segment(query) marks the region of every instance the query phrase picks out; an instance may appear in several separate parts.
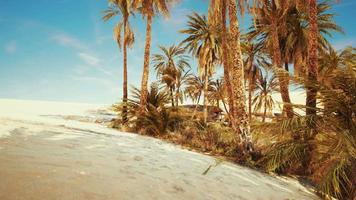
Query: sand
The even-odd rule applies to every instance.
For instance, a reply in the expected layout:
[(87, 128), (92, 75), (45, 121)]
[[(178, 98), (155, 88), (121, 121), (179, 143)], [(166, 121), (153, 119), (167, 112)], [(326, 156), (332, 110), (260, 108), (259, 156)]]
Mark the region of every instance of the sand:
[(215, 158), (186, 150), (174, 145), (152, 138), (129, 133), (120, 132), (95, 123), (87, 122), (79, 122), (74, 119), (68, 120), (65, 115), (88, 117), (88, 110), (103, 109), (105, 105), (92, 105), (50, 102), (7, 100), (0, 100), (0, 200), (27, 199), (74, 199), (78, 200), (101, 199), (227, 199), (307, 199), (319, 199), (311, 191), (292, 178), (275, 177), (244, 167), (225, 162), (213, 167), (206, 175), (202, 174), (208, 167), (217, 163)]

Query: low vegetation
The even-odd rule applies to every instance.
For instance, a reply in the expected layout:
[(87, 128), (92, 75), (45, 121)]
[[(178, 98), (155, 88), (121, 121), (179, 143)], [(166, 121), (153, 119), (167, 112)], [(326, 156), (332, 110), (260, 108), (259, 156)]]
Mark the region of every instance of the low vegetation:
[[(120, 116), (112, 124), (113, 128), (161, 138), (197, 151), (223, 157), (229, 160), (273, 173), (297, 176), (308, 180), (313, 184), (322, 198), (354, 199), (356, 194), (356, 48), (350, 47), (336, 51), (328, 41), (333, 32), (342, 32), (341, 28), (333, 21), (334, 14), (330, 12), (331, 4), (327, 2), (307, 1), (253, 1), (248, 10), (252, 17), (251, 26), (247, 33), (241, 34), (238, 25), (237, 11), (244, 13), (246, 1), (224, 0), (211, 0), (207, 17), (194, 12), (188, 16), (186, 29), (179, 31), (186, 37), (181, 43), (167, 47), (161, 46), (160, 52), (152, 56), (152, 67), (156, 72), (157, 80), (148, 86), (148, 77), (150, 58), (151, 25), (153, 16), (160, 13), (168, 17), (170, 1), (121, 0), (111, 0), (109, 11), (118, 10), (114, 14), (122, 14), (124, 21), (118, 25), (126, 27), (124, 49), (133, 42), (133, 35), (128, 23), (128, 18), (135, 12), (141, 13), (147, 20), (146, 44), (141, 89), (133, 88), (129, 99), (124, 92), (123, 101), (113, 106)], [(304, 105), (291, 103), (290, 88), (305, 92), (307, 97)], [(191, 57), (197, 58), (197, 74), (190, 63)], [(276, 93), (282, 96), (282, 104), (278, 105), (274, 97)], [(223, 75), (215, 72), (219, 66), (223, 67)], [(111, 12), (106, 12), (104, 19), (112, 18)], [(276, 106), (281, 106), (282, 113), (276, 113)], [(121, 46), (120, 34), (115, 33)]]

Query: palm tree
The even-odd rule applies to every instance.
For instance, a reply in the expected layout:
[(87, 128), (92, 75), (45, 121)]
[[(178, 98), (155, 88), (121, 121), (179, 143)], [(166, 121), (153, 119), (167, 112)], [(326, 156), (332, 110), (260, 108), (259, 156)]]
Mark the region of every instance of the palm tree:
[[(127, 77), (127, 47), (132, 47), (134, 40), (134, 34), (130, 26), (129, 21), (129, 17), (132, 13), (131, 8), (131, 0), (109, 0), (109, 8), (106, 10), (104, 12), (103, 20), (106, 21), (112, 18), (117, 15), (121, 15), (121, 19), (116, 25), (114, 29), (114, 36), (117, 42), (120, 49), (123, 48), (123, 77), (124, 75), (123, 82), (123, 102), (124, 106), (122, 112), (122, 121), (124, 125), (127, 121), (127, 110), (126, 105), (128, 96)], [(123, 27), (123, 42), (121, 38), (122, 32)]]
[(151, 46), (151, 35), (152, 21), (154, 16), (159, 13), (166, 17), (169, 15), (168, 4), (170, 2), (174, 0), (133, 0), (133, 8), (139, 11), (142, 15), (142, 16), (146, 17), (146, 37), (144, 55), (144, 61), (142, 78), (141, 83), (141, 96), (140, 102), (142, 110), (145, 106), (145, 103), (148, 90), (147, 89), (149, 73), (150, 52)]
[[(159, 47), (163, 54), (157, 54), (153, 55), (153, 64), (158, 76), (164, 84), (165, 83), (170, 92), (171, 98), (172, 108), (176, 105), (178, 106), (178, 90), (180, 89), (181, 83), (182, 73), (185, 73), (186, 68), (190, 68), (190, 64), (188, 62), (188, 57), (185, 53), (185, 49), (179, 46), (173, 45), (167, 48), (162, 46)], [(175, 91), (176, 95), (173, 95)]]
[(257, 82), (257, 92), (254, 97), (253, 100), (252, 104), (254, 105), (254, 112), (259, 112), (263, 107), (263, 115), (262, 122), (265, 122), (265, 120), (267, 112), (272, 112), (275, 104), (275, 102), (272, 96), (273, 93), (276, 92), (278, 88), (278, 84), (277, 77), (273, 75), (271, 76), (266, 69), (265, 73), (259, 73), (262, 74), (258, 77)]
[(249, 34), (251, 38), (257, 38), (269, 51), (272, 56), (273, 64), (275, 68), (279, 69), (277, 75), (279, 80), (280, 86), (280, 91), (283, 102), (283, 110), (287, 116), (287, 117), (292, 118), (294, 114), (293, 113), (293, 109), (290, 103), (291, 103), (289, 93), (289, 75), (282, 64), (282, 58), (280, 42), (282, 37), (286, 36), (286, 16), (288, 12), (289, 8), (288, 1), (280, 0), (276, 0), (272, 1), (263, 1), (259, 7), (253, 9), (255, 13), (254, 25), (251, 29), (253, 30)]
[(205, 16), (201, 16), (194, 12), (192, 15), (188, 16), (189, 19), (187, 24), (188, 28), (179, 32), (189, 36), (184, 40), (182, 42), (191, 54), (197, 58), (199, 62), (199, 66), (198, 67), (201, 77), (204, 77), (204, 122), (207, 123), (208, 112), (207, 108), (208, 100), (208, 94), (209, 78), (213, 73), (215, 67), (219, 60), (221, 50), (220, 49), (220, 40), (218, 36), (218, 29), (214, 26), (209, 25)]
[[(195, 108), (192, 116), (192, 120), (195, 116), (201, 99), (201, 97), (204, 93), (205, 89), (205, 77), (204, 79), (200, 76), (196, 76), (192, 74), (191, 74), (187, 76), (186, 85), (184, 92), (194, 103), (195, 101)], [(209, 77), (208, 84), (208, 92), (211, 90), (213, 83)]]
[[(284, 58), (285, 62), (293, 63), (294, 69), (294, 74), (300, 76), (306, 76), (306, 65), (308, 54), (309, 28), (310, 24), (308, 19), (309, 14), (304, 10), (299, 8), (295, 5), (292, 4), (286, 15), (286, 33), (285, 37), (281, 38), (282, 57)], [(332, 31), (343, 33), (342, 28), (335, 23), (333, 13), (327, 12), (332, 8), (328, 2), (321, 2), (317, 4), (318, 14), (317, 18), (318, 28), (318, 49), (321, 53), (329, 48), (330, 44), (326, 36), (332, 37)]]
[(188, 98), (189, 97), (193, 102), (194, 103), (195, 101), (196, 107), (198, 106), (202, 96), (204, 89), (204, 82), (201, 78), (201, 77), (191, 74), (188, 78), (187, 81), (187, 86), (184, 91), (184, 92)]
[(230, 23), (229, 38), (230, 48), (229, 55), (229, 59), (231, 62), (232, 70), (231, 68), (233, 78), (231, 82), (232, 88), (233, 89), (234, 107), (231, 119), (234, 131), (239, 135), (241, 140), (244, 144), (244, 150), (251, 151), (253, 150), (252, 142), (252, 138), (250, 132), (250, 126), (247, 113), (246, 106), (245, 96), (244, 71), (240, 40), (241, 40), (240, 35), (238, 16), (237, 11), (238, 6), (243, 15), (245, 0), (239, 0), (237, 5), (236, 0), (229, 0), (228, 7)]
[(229, 114), (225, 100), (226, 99), (226, 95), (225, 82), (224, 84), (223, 79), (217, 79), (213, 81), (212, 80), (211, 86), (209, 90), (209, 94), (212, 105), (215, 101), (217, 107), (220, 108), (220, 102), (221, 102), (227, 114)]
[(330, 45), (327, 50), (320, 52), (318, 61), (319, 65), (318, 70), (318, 81), (331, 87), (332, 86), (330, 82), (332, 79), (334, 75), (334, 71), (339, 67), (344, 68), (349, 68), (352, 72), (352, 70), (356, 65), (356, 49), (350, 46), (338, 51), (337, 51)]
[[(356, 184), (355, 174), (356, 170), (355, 160), (356, 144), (356, 128), (354, 125), (356, 121), (355, 115), (356, 111), (355, 103), (356, 99), (356, 74), (354, 69), (340, 66), (335, 68), (329, 84), (325, 85), (321, 82), (314, 82), (317, 86), (319, 94), (319, 100), (324, 106), (317, 109), (320, 114), (316, 119), (308, 115), (297, 116), (292, 119), (286, 119), (268, 124), (268, 128), (265, 126), (261, 126), (264, 132), (269, 132), (273, 134), (280, 132), (284, 135), (289, 132), (300, 136), (299, 141), (291, 137), (282, 138), (267, 149), (266, 156), (259, 162), (264, 163), (268, 171), (275, 171), (279, 172), (299, 168), (301, 173), (312, 172), (313, 181), (316, 185), (321, 195), (326, 199), (330, 199), (334, 197), (338, 199), (353, 199), (356, 193), (354, 185)], [(318, 133), (318, 139), (311, 139), (309, 133), (313, 133), (316, 129)], [(304, 165), (304, 162), (308, 164), (313, 163), (313, 165)]]
[(309, 0), (309, 23), (308, 48), (308, 66), (307, 75), (308, 83), (306, 86), (306, 114), (309, 115), (316, 117), (317, 112), (316, 109), (316, 105), (317, 101), (316, 98), (317, 92), (316, 87), (310, 86), (310, 84), (309, 83), (317, 80), (318, 66), (318, 34), (319, 36), (318, 27), (318, 15), (317, 0)]
[(255, 88), (256, 82), (258, 78), (260, 75), (260, 66), (266, 66), (270, 64), (268, 63), (267, 63), (265, 54), (261, 51), (263, 50), (261, 45), (252, 41), (244, 41), (242, 44), (242, 50), (244, 58), (245, 73), (247, 76), (246, 80), (248, 80), (248, 102), (249, 120), (251, 120), (252, 116), (252, 94)]
[[(226, 25), (227, 17), (227, 1), (229, 0), (221, 0), (219, 5), (221, 14), (220, 19), (221, 19), (220, 23), (221, 27), (221, 34), (220, 34), (222, 45), (221, 43), (222, 52), (221, 59), (224, 69), (224, 82), (226, 86), (226, 91), (228, 96), (229, 112), (225, 111), (228, 113), (229, 118), (232, 118), (232, 113), (234, 113), (234, 105), (235, 100), (233, 94), (232, 82), (231, 77), (231, 63), (229, 54), (228, 41), (229, 38)], [(231, 123), (235, 123), (234, 120), (230, 119)], [(212, 6), (217, 6), (213, 4), (212, 4)]]
[(179, 105), (179, 100), (182, 104), (183, 103), (184, 97), (184, 90), (188, 83), (189, 78), (191, 75), (190, 70), (189, 70), (184, 73), (178, 73), (177, 80), (176, 93), (175, 97), (176, 107), (180, 106)]

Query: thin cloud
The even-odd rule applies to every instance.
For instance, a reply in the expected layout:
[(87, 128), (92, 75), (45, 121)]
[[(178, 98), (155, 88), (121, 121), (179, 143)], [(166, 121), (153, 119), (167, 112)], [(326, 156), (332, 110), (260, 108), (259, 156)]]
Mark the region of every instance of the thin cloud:
[(15, 53), (17, 49), (17, 45), (16, 41), (13, 41), (9, 42), (9, 43), (5, 45), (5, 52), (9, 54), (11, 54)]
[(87, 53), (81, 52), (79, 54), (78, 52), (78, 57), (83, 60), (86, 64), (88, 64), (92, 66), (96, 66), (98, 65), (100, 61), (99, 58), (96, 57)]
[(79, 59), (80, 59), (86, 64), (91, 67), (93, 67), (97, 70), (105, 74), (105, 75), (112, 76), (112, 73), (101, 66), (102, 64), (101, 59), (89, 52), (91, 52), (89, 48), (82, 42), (78, 39), (68, 34), (62, 33), (56, 33), (52, 38), (58, 44), (67, 47), (71, 48), (75, 51), (77, 51), (77, 55)]
[(63, 46), (69, 47), (81, 50), (84, 50), (88, 48), (81, 42), (78, 39), (67, 34), (61, 33), (53, 35), (53, 38), (57, 43)]

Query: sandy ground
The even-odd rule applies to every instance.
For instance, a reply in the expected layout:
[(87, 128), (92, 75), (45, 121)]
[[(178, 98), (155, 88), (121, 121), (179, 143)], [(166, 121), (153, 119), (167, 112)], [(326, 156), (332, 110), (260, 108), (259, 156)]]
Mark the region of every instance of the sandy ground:
[(216, 163), (215, 158), (186, 150), (174, 145), (166, 143), (156, 139), (118, 131), (107, 128), (99, 124), (79, 122), (52, 116), (72, 115), (77, 116), (88, 116), (88, 109), (101, 109), (103, 105), (66, 104), (55, 102), (0, 100), (0, 200), (31, 199), (37, 200), (68, 199), (88, 200), (93, 199), (221, 199), (282, 199), (318, 199), (315, 195), (296, 181), (288, 178), (274, 177), (243, 167), (224, 162), (214, 167), (206, 175), (202, 173), (210, 166)]

